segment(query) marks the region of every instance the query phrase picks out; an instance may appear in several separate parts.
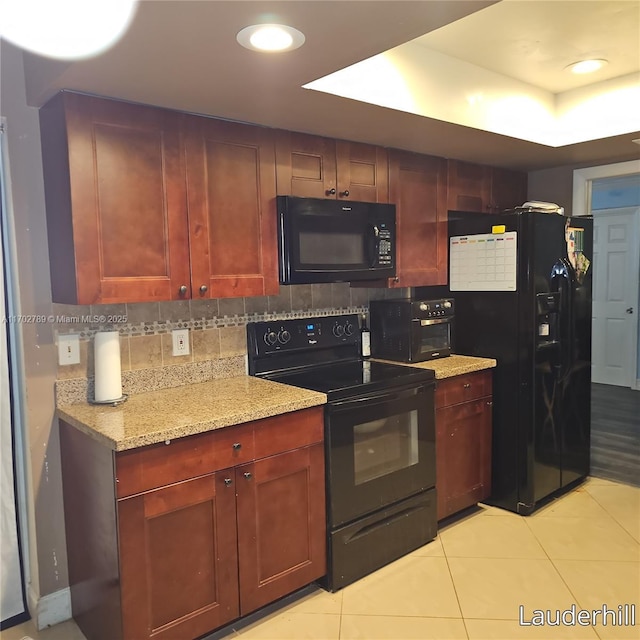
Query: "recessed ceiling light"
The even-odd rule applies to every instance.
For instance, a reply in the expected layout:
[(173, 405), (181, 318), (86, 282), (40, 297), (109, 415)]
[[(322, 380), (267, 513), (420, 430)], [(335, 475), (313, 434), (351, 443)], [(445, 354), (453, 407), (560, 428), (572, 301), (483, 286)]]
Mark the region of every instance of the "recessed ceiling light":
[(608, 61), (604, 59), (587, 59), (570, 64), (564, 69), (576, 74), (585, 74), (594, 72), (600, 69), (606, 65)]
[(287, 25), (273, 24), (259, 24), (249, 26), (242, 29), (237, 35), (237, 41), (243, 46), (251, 50), (272, 52), (289, 51), (299, 48), (305, 41), (305, 37), (303, 33), (296, 29)]

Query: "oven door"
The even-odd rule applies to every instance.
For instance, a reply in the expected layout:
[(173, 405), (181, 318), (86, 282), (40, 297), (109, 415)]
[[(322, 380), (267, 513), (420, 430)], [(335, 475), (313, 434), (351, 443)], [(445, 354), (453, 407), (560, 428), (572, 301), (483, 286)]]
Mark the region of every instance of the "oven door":
[(435, 445), (434, 386), (429, 384), (333, 402), (327, 405), (327, 463), (329, 498), (328, 518), (331, 527), (336, 527), (435, 485)]
[(411, 362), (418, 362), (450, 355), (451, 351), (451, 318), (433, 319), (417, 319), (413, 318), (411, 325), (412, 332), (411, 347)]

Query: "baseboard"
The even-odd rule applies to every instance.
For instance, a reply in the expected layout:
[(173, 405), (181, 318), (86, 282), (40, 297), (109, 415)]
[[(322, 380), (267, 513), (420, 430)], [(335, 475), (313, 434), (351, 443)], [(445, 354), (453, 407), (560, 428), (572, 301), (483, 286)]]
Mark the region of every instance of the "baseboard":
[(635, 384), (634, 390), (640, 390), (640, 379), (636, 379)]
[(68, 587), (39, 598), (30, 587), (27, 596), (29, 609), (38, 631), (72, 618), (70, 588)]

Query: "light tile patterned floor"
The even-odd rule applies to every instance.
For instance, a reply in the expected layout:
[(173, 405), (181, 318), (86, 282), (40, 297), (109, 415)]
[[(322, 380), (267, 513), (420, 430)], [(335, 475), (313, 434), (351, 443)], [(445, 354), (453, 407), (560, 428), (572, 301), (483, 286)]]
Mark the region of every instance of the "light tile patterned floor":
[[(488, 506), (442, 529), (437, 540), (337, 593), (312, 590), (212, 636), (212, 640), (239, 638), (246, 640), (464, 640), (590, 640), (640, 639), (640, 489), (593, 478), (577, 489), (526, 518)], [(604, 604), (615, 611), (619, 605), (636, 604), (637, 627), (628, 627), (597, 624), (593, 626), (520, 626), (518, 606), (523, 605), (524, 620), (529, 621), (535, 609), (601, 609)], [(20, 640), (26, 634), (37, 640), (80, 640), (84, 638), (71, 621), (39, 633), (27, 624), (1, 633), (2, 640)]]

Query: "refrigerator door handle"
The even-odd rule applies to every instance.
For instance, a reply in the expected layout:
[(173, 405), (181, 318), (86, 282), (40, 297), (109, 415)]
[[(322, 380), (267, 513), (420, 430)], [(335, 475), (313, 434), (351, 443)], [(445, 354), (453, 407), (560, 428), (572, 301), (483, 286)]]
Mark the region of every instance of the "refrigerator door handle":
[(572, 267), (566, 258), (560, 258), (553, 266), (551, 272), (551, 277), (552, 289), (560, 294), (559, 315), (558, 322), (560, 349), (560, 363), (557, 369), (559, 379), (563, 379), (570, 371), (572, 356), (572, 296), (573, 280)]

